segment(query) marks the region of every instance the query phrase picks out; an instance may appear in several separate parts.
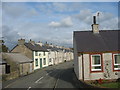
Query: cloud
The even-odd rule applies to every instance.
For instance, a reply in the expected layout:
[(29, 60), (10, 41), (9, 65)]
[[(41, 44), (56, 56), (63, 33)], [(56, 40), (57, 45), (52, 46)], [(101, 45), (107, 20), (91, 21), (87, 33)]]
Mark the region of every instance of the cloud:
[[(102, 10), (95, 7), (99, 4), (95, 4), (91, 3), (92, 4), (86, 3), (88, 4), (80, 3), (58, 3), (46, 2), (48, 3), (43, 2), (41, 3), (4, 3), (3, 7), (3, 11), (4, 13), (2, 19), (3, 17), (3, 25), (5, 25), (3, 28), (3, 35), (5, 38), (7, 42), (7, 44), (15, 46), (16, 45), (12, 43), (17, 43), (17, 39), (22, 38), (20, 37), (27, 39), (27, 40), (32, 39), (32, 40), (45, 42), (47, 41), (50, 43), (52, 43), (64, 46), (64, 45), (68, 46), (72, 46), (72, 39), (73, 31), (76, 30), (82, 31), (83, 30), (91, 30), (92, 18), (94, 14), (95, 16), (97, 12), (100, 12), (99, 21), (100, 26), (100, 30), (103, 29), (115, 29), (118, 27), (117, 24), (117, 18), (115, 11), (116, 13), (115, 8), (113, 13), (110, 12), (111, 9), (109, 10), (105, 8), (102, 9)], [(99, 8), (103, 7), (103, 5), (102, 7), (103, 2)], [(113, 23), (111, 25), (111, 22), (115, 22)], [(112, 5), (108, 3), (108, 4), (112, 6)]]
[(16, 0), (18, 1), (14, 0), (3, 0), (3, 2), (119, 2), (119, 0), (96, 0), (98, 1), (94, 0), (89, 1), (91, 0), (56, 0), (58, 1), (54, 0)]
[[(111, 19), (98, 23), (100, 24), (100, 28), (104, 30), (115, 30), (119, 28), (118, 25), (118, 18), (116, 17), (112, 18), (109, 18)], [(109, 22), (114, 22), (112, 24)]]
[(71, 17), (66, 17), (68, 18), (65, 18), (59, 22), (56, 22), (52, 21), (49, 25), (49, 26), (54, 28), (63, 27), (69, 27), (73, 26), (73, 23)]
[(62, 12), (66, 11), (68, 7), (65, 5), (67, 4), (54, 2), (53, 4), (54, 10), (58, 12)]
[(14, 44), (15, 46), (16, 41), (20, 38), (20, 36), (18, 32), (19, 31), (14, 30), (14, 29), (9, 27), (9, 26), (4, 25), (3, 27), (2, 25), (2, 34), (3, 40), (4, 40), (6, 45), (10, 46), (10, 49)]
[(23, 15), (24, 15), (24, 14), (27, 10), (26, 6), (22, 3), (23, 4), (17, 3), (16, 4), (10, 3), (4, 3), (2, 4), (3, 8), (2, 6), (3, 13), (5, 13), (5, 15), (8, 15), (14, 18), (17, 18)]
[[(117, 28), (118, 24), (118, 18), (113, 15), (112, 13), (99, 11), (93, 12), (93, 11), (89, 9), (84, 9), (86, 10), (81, 10), (79, 14), (74, 15), (73, 18), (79, 20), (79, 22), (82, 28), (83, 27), (87, 27), (89, 24), (89, 28), (90, 26), (93, 22), (93, 16), (96, 16), (97, 22), (99, 25), (100, 23), (100, 29), (115, 29), (116, 28), (117, 30), (118, 26)], [(97, 14), (99, 12), (100, 13), (98, 18)], [(115, 22), (111, 25), (110, 26), (111, 23), (109, 22)]]
[(93, 15), (92, 10), (88, 9), (84, 9), (86, 10), (81, 10), (80, 13), (74, 16), (76, 18), (79, 20), (81, 20), (79, 21), (87, 24), (90, 24), (92, 21), (92, 17)]

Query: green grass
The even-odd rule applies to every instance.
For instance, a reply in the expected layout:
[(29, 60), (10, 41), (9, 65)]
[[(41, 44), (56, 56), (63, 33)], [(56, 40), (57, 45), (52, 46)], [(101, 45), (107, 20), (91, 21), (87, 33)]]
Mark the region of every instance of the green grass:
[(113, 82), (109, 83), (99, 84), (97, 86), (109, 88), (120, 88), (120, 82)]

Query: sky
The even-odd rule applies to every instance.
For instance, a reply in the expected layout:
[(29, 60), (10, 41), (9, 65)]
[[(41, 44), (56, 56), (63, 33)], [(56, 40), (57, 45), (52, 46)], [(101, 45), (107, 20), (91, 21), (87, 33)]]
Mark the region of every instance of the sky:
[(93, 28), (91, 28), (92, 22), (92, 18), (95, 14), (97, 16), (97, 14), (99, 11), (99, 17), (97, 17), (97, 21), (100, 30), (114, 30), (118, 29), (118, 3), (116, 2), (2, 2), (2, 5), (0, 4), (2, 7), (2, 25), (0, 25), (2, 28), (2, 33), (0, 34), (3, 38), (5, 42), (5, 43), (10, 49), (16, 45), (18, 39), (23, 38), (27, 40), (25, 41), (29, 41), (31, 39), (35, 41), (36, 42), (40, 41), (44, 43), (47, 41), (49, 43), (53, 43), (54, 45), (58, 45), (68, 47), (72, 47), (73, 41), (73, 31), (89, 31)]

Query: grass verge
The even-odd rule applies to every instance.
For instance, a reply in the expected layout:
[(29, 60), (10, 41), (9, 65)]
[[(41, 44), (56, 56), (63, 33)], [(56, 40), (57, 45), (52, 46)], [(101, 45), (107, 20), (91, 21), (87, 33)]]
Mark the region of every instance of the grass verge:
[(112, 82), (110, 83), (105, 83), (101, 84), (97, 84), (95, 85), (99, 87), (112, 88), (120, 88), (120, 82)]

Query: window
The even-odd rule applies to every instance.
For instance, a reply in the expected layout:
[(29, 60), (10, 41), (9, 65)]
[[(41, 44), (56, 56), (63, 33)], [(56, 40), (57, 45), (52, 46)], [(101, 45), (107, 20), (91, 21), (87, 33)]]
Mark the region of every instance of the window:
[(38, 65), (38, 59), (35, 59), (35, 63), (37, 67)]
[(45, 57), (45, 52), (43, 54)]
[(99, 54), (94, 54), (96, 55), (91, 55), (91, 71), (102, 71), (101, 59), (101, 55)]
[(41, 56), (41, 53), (39, 53), (39, 56)]
[(120, 70), (120, 54), (114, 54), (114, 70)]
[(42, 59), (44, 60), (43, 63), (45, 66), (46, 64), (46, 58)]
[(51, 58), (50, 57), (49, 62), (51, 62)]
[(35, 52), (35, 56), (38, 56), (38, 52), (36, 50)]

